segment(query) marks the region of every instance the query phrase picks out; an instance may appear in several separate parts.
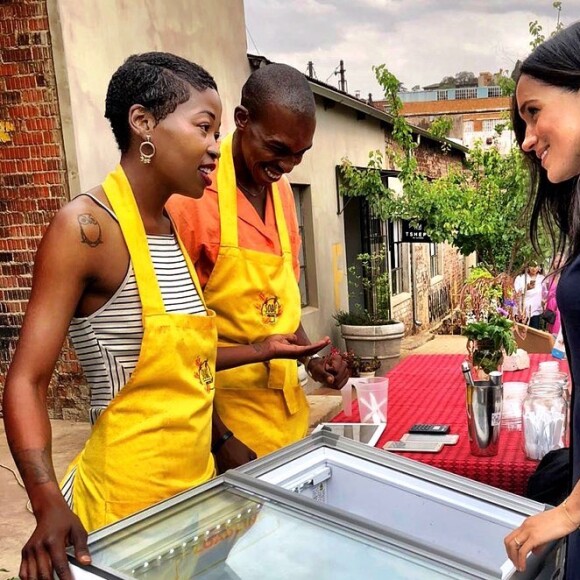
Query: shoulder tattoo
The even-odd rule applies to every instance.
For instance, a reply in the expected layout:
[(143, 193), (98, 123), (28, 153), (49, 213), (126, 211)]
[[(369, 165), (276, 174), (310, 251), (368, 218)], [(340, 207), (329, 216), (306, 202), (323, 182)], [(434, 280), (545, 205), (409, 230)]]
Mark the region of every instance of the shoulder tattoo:
[(96, 247), (103, 243), (102, 237), (102, 233), (100, 225), (93, 215), (87, 213), (83, 214), (79, 214), (77, 219), (80, 227), (81, 242), (91, 247)]

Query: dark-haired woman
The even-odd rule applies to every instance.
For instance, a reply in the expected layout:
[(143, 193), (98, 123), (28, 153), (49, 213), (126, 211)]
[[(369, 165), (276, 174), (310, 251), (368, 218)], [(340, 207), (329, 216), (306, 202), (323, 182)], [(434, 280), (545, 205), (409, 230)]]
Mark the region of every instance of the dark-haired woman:
[[(72, 543), (79, 561), (89, 563), (85, 529), (91, 531), (211, 478), (215, 471), (212, 453), (212, 415), (217, 337), (214, 313), (205, 307), (195, 272), (163, 208), (174, 191), (196, 199), (202, 195), (219, 154), (217, 142), (222, 108), (214, 80), (204, 69), (182, 58), (162, 52), (131, 56), (114, 74), (107, 89), (106, 114), (122, 154), (120, 164), (98, 187), (76, 198), (57, 213), (41, 242), (36, 259), (32, 292), (16, 352), (6, 379), (3, 410), (10, 447), (29, 494), (38, 525), (23, 550), (20, 578), (71, 578), (64, 547)], [(61, 492), (52, 466), (50, 425), (46, 404), (47, 387), (68, 328), (91, 389), (91, 436), (69, 472)], [(296, 346), (294, 336), (281, 335), (236, 350), (239, 361), (229, 355), (227, 365), (308, 355), (326, 344), (326, 340), (308, 348)], [(233, 446), (232, 434), (224, 434), (213, 449)]]
[(505, 538), (506, 551), (519, 570), (524, 569), (526, 557), (530, 551), (538, 550), (549, 541), (568, 536), (566, 567), (566, 579), (580, 578), (580, 444), (580, 399), (577, 394), (580, 378), (580, 213), (580, 193), (578, 182), (580, 171), (580, 22), (565, 29), (538, 47), (522, 64), (517, 84), (513, 110), (514, 128), (518, 142), (529, 160), (532, 173), (533, 211), (531, 225), (532, 240), (537, 241), (538, 222), (543, 219), (547, 222), (553, 235), (555, 250), (561, 251), (568, 246), (569, 253), (558, 283), (557, 299), (560, 310), (573, 382), (571, 434), (572, 470), (572, 492), (562, 504), (541, 514), (528, 518), (515, 530)]

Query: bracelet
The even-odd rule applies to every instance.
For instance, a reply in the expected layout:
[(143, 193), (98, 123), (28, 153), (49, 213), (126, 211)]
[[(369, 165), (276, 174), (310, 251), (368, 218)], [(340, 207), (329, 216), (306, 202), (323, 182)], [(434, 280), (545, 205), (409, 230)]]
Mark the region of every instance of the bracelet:
[(212, 445), (211, 450), (212, 454), (213, 454), (217, 453), (222, 446), (232, 437), (234, 436), (233, 432), (229, 430), (228, 430)]
[(303, 363), (307, 374), (310, 378), (313, 378), (311, 371), (309, 369), (309, 365), (313, 358), (314, 359), (320, 358), (322, 357), (318, 354), (314, 354), (311, 356), (307, 357)]
[(572, 524), (578, 529), (580, 529), (580, 524), (579, 524), (575, 522), (574, 521), (570, 515), (566, 506), (568, 499), (569, 498), (567, 498), (563, 501), (562, 506), (567, 517)]

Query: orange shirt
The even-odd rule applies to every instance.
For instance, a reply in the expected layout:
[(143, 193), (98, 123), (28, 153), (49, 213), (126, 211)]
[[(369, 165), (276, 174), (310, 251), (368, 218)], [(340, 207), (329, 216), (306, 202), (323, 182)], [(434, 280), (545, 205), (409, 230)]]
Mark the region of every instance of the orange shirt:
[[(213, 184), (206, 189), (202, 198), (192, 199), (176, 194), (171, 197), (166, 206), (175, 224), (179, 234), (195, 266), (202, 288), (206, 285), (217, 259), (220, 245), (220, 226), (218, 202), (214, 171), (211, 176)], [(239, 246), (248, 249), (280, 255), (281, 249), (271, 194), (267, 196), (264, 222), (242, 192), (238, 188), (237, 193), (238, 215), (238, 230)], [(299, 260), (300, 238), (293, 193), (287, 178), (283, 176), (278, 185), (282, 205), (289, 234), (295, 275), (298, 281), (300, 273)]]

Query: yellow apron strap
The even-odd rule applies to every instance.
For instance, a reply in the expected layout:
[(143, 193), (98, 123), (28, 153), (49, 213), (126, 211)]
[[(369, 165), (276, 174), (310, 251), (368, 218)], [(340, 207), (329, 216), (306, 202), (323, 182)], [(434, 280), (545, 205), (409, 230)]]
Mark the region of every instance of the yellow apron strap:
[(221, 238), (220, 242), (220, 246), (225, 247), (238, 247), (237, 197), (237, 192), (232, 150), (233, 133), (224, 138), (220, 145), (220, 158), (217, 171), (217, 183)]
[(184, 258), (199, 297), (206, 309), (208, 310), (197, 274), (197, 273), (188, 253), (188, 252), (179, 236), (173, 220), (167, 212), (167, 217), (169, 218), (172, 225), (172, 229), (176, 238)]
[(272, 194), (274, 205), (277, 228), (280, 240), (281, 249), (283, 254), (291, 254), (291, 248), (289, 235), (278, 188), (277, 183), (272, 183)]
[[(233, 133), (224, 138), (220, 145), (220, 159), (217, 171), (217, 185), (221, 234), (221, 246), (228, 247), (238, 247), (237, 196), (237, 190), (232, 148), (233, 142)], [(271, 187), (277, 227), (283, 254), (291, 254), (290, 240), (277, 184), (273, 183)]]
[(162, 297), (148, 249), (147, 237), (131, 187), (122, 167), (118, 165), (115, 171), (108, 174), (102, 186), (115, 214), (117, 215), (124, 238), (128, 248), (132, 265), (135, 275), (144, 316), (166, 313)]

